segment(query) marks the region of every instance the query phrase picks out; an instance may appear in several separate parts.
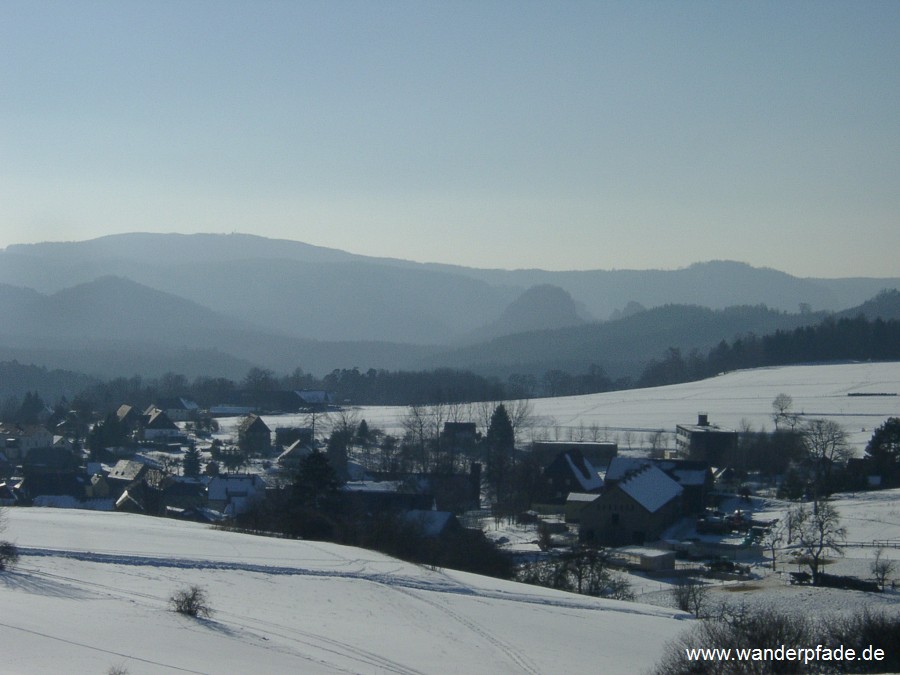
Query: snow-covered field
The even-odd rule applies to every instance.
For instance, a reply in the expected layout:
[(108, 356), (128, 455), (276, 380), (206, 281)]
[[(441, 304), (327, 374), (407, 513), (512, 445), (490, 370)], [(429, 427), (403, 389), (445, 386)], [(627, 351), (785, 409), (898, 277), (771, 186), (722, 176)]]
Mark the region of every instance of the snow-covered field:
[[(575, 672), (640, 673), (656, 663), (666, 642), (690, 624), (669, 606), (670, 581), (632, 577), (640, 604), (593, 599), (456, 572), (426, 569), (363, 550), (322, 543), (269, 539), (215, 530), (199, 525), (124, 514), (36, 508), (7, 510), (8, 526), (2, 537), (18, 544), (24, 556), (18, 569), (0, 574), (0, 673), (105, 673), (118, 666), (130, 673), (562, 673)], [(714, 424), (772, 428), (772, 399), (781, 392), (792, 396), (796, 413), (840, 421), (859, 451), (886, 417), (900, 415), (900, 396), (847, 396), (851, 393), (900, 393), (900, 363), (784, 367), (731, 373), (700, 382), (658, 388), (533, 401), (534, 416), (543, 428), (559, 428), (561, 439), (571, 430), (596, 426), (616, 433), (667, 430), (707, 412)], [(817, 613), (866, 606), (900, 608), (898, 593), (875, 594), (788, 586), (783, 576), (769, 574), (760, 559), (751, 581), (716, 585), (716, 598), (739, 598)], [(884, 492), (838, 496), (837, 505), (852, 542), (900, 538), (900, 492)], [(191, 620), (168, 610), (168, 597), (193, 583), (207, 589), (215, 615), (209, 620)], [(866, 577), (873, 549), (850, 547), (829, 571)], [(406, 408), (366, 407), (356, 412), (370, 424), (397, 433)], [(760, 518), (781, 516), (788, 504), (756, 497), (755, 510)], [(270, 428), (303, 424), (302, 416), (266, 416)], [(222, 434), (232, 434), (238, 419), (222, 419)], [(888, 555), (900, 558), (900, 549), (890, 549)]]
[[(368, 551), (322, 543), (272, 539), (215, 530), (199, 525), (125, 514), (35, 508), (9, 509), (5, 538), (16, 542), (24, 555), (18, 569), (0, 574), (0, 673), (105, 673), (118, 666), (130, 673), (555, 673), (578, 672), (631, 673), (644, 671), (656, 662), (666, 641), (685, 628), (688, 622), (673, 609), (588, 598), (462, 573), (426, 569)], [(214, 615), (210, 620), (189, 619), (167, 609), (169, 595), (194, 583), (207, 589)]]
[[(806, 566), (798, 566), (790, 554), (790, 546), (778, 551), (775, 573), (771, 569), (771, 559), (767, 550), (759, 559), (744, 561), (751, 564), (752, 576), (744, 581), (711, 582), (708, 601), (713, 608), (722, 603), (775, 607), (782, 611), (818, 616), (859, 611), (863, 609), (900, 613), (900, 590), (887, 589), (885, 593), (871, 593), (805, 586), (792, 586), (789, 582), (789, 571), (809, 571)], [(825, 571), (832, 574), (847, 575), (873, 581), (871, 566), (876, 550), (871, 544), (876, 541), (900, 543), (900, 489), (873, 492), (836, 494), (833, 503), (847, 532), (842, 554), (828, 553)], [(671, 604), (672, 579), (647, 579), (633, 575), (631, 579), (639, 601), (666, 606)], [(794, 503), (774, 499), (754, 497), (750, 509), (755, 520), (783, 519)], [(900, 582), (900, 549), (889, 546), (882, 549), (883, 557), (897, 561), (897, 570), (890, 576)], [(747, 507), (735, 499), (732, 507)]]
[[(774, 429), (772, 401), (780, 392), (792, 396), (795, 412), (808, 419), (820, 417), (834, 420), (842, 425), (859, 454), (874, 430), (889, 416), (900, 416), (900, 362), (775, 367), (732, 372), (702, 381), (662, 387), (533, 400), (534, 433), (566, 441), (571, 435), (590, 434), (592, 425), (623, 443), (624, 432), (631, 431), (637, 438), (644, 432), (662, 430), (673, 434), (677, 424), (695, 424), (699, 412), (707, 413), (711, 423), (737, 429), (746, 421), (755, 429)], [(408, 409), (401, 406), (361, 406), (354, 413), (369, 424), (395, 434), (402, 433), (401, 422)], [(265, 416), (269, 427), (304, 425), (303, 415)], [(240, 418), (224, 418), (221, 422), (223, 434), (234, 434)], [(859, 394), (898, 394), (891, 396), (868, 396)]]

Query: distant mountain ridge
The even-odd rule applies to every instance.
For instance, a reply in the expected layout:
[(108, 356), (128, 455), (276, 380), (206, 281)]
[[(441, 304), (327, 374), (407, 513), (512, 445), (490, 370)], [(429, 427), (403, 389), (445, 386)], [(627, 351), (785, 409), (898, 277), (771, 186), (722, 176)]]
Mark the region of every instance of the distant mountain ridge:
[(574, 373), (584, 372), (593, 364), (600, 365), (613, 377), (634, 376), (649, 361), (659, 357), (670, 347), (678, 348), (686, 354), (695, 349), (703, 353), (723, 340), (729, 341), (740, 335), (750, 333), (763, 334), (818, 323), (825, 315), (821, 313), (787, 314), (761, 306), (734, 307), (718, 310), (692, 305), (668, 305), (635, 313), (618, 320), (550, 330), (529, 332), (500, 337), (487, 342), (428, 356), (421, 365), (428, 368), (453, 366), (501, 376), (517, 373), (539, 374), (551, 368)]
[[(319, 375), (336, 368), (470, 368), (507, 373), (510, 368), (577, 367), (596, 362), (613, 372), (633, 372), (639, 362), (672, 345), (689, 351), (745, 331), (761, 332), (817, 320), (817, 311), (837, 311), (860, 305), (883, 289), (900, 289), (900, 279), (802, 280), (780, 272), (727, 261), (699, 263), (680, 270), (552, 271), (477, 269), (364, 256), (307, 244), (242, 234), (167, 235), (119, 234), (86, 241), (11, 246), (0, 252), (0, 358), (19, 358), (50, 367), (74, 367), (92, 374), (162, 372), (184, 366), (207, 370), (217, 364), (222, 375), (232, 376), (253, 364), (288, 372), (297, 366)], [(620, 320), (596, 322), (616, 313)], [(760, 308), (755, 319), (746, 306)], [(131, 360), (136, 370), (122, 372)]]

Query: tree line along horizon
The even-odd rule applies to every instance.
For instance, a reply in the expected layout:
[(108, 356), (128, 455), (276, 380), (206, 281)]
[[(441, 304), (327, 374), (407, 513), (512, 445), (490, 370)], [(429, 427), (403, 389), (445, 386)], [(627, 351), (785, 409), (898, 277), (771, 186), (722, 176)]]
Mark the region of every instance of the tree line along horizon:
[(170, 372), (156, 378), (137, 375), (100, 380), (82, 374), (12, 361), (0, 362), (0, 381), (26, 387), (23, 394), (7, 393), (0, 403), (0, 422), (31, 423), (43, 407), (62, 407), (87, 414), (112, 409), (126, 400), (137, 406), (153, 404), (155, 398), (177, 396), (189, 398), (203, 407), (232, 402), (238, 391), (247, 393), (310, 389), (330, 391), (336, 401), (356, 405), (423, 405), (536, 398), (586, 394), (672, 384), (699, 380), (732, 370), (802, 363), (900, 360), (900, 320), (867, 319), (862, 316), (851, 319), (827, 318), (817, 325), (777, 331), (766, 336), (744, 335), (729, 341), (723, 340), (703, 354), (696, 348), (685, 355), (679, 347), (669, 347), (659, 359), (649, 361), (638, 378), (610, 378), (602, 366), (592, 362), (581, 374), (558, 369), (548, 369), (540, 376), (530, 373), (514, 373), (505, 378), (452, 368), (417, 371), (347, 368), (336, 369), (321, 378), (305, 372), (299, 367), (289, 374), (277, 375), (272, 369), (252, 367), (240, 382), (224, 377), (199, 376), (190, 381), (185, 375)]

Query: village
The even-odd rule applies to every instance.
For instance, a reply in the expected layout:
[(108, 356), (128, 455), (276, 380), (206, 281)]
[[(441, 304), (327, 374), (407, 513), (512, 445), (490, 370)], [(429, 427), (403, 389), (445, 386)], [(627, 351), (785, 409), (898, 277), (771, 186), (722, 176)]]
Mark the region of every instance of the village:
[[(709, 584), (709, 580), (747, 581), (779, 563), (786, 583), (827, 585), (877, 592), (892, 588), (896, 567), (887, 555), (879, 568), (846, 575), (825, 574), (825, 566), (846, 542), (838, 525), (825, 536), (804, 539), (799, 515), (771, 509), (772, 499), (826, 502), (830, 494), (893, 486), (898, 478), (892, 466), (873, 454), (855, 458), (840, 427), (827, 420), (800, 420), (786, 394), (771, 402), (775, 432), (750, 432), (719, 426), (705, 412), (671, 430), (672, 448), (660, 433), (622, 449), (611, 439), (552, 440), (536, 430), (522, 401), (480, 405), (480, 421), (444, 421), (446, 411), (413, 407), (406, 414), (399, 439), (367, 424), (360, 410), (338, 406), (326, 391), (267, 392), (263, 398), (203, 408), (183, 397), (161, 398), (141, 411), (126, 403), (89, 421), (47, 411), (37, 423), (2, 425), (0, 505), (80, 508), (186, 520), (262, 534), (353, 543), (417, 561), (477, 571), (594, 595), (633, 600), (642, 587), (641, 578), (674, 580), (676, 586)], [(668, 600), (700, 615), (697, 597), (679, 602), (673, 589)], [(529, 425), (532, 441), (519, 444), (514, 426)], [(591, 586), (580, 582), (586, 564), (597, 578)], [(895, 434), (896, 418), (884, 423)]]

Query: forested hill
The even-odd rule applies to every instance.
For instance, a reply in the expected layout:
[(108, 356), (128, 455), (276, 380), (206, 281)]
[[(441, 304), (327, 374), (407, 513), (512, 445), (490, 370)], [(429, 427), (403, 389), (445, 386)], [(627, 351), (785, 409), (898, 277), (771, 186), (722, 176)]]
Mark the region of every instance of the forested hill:
[(779, 330), (764, 336), (748, 335), (729, 342), (724, 340), (704, 356), (697, 353), (683, 355), (679, 349), (670, 349), (662, 359), (650, 362), (638, 382), (638, 386), (653, 386), (702, 379), (724, 371), (791, 364), (854, 361), (900, 361), (900, 320), (868, 319), (860, 315), (854, 318), (827, 318), (817, 325), (800, 327), (792, 330)]

